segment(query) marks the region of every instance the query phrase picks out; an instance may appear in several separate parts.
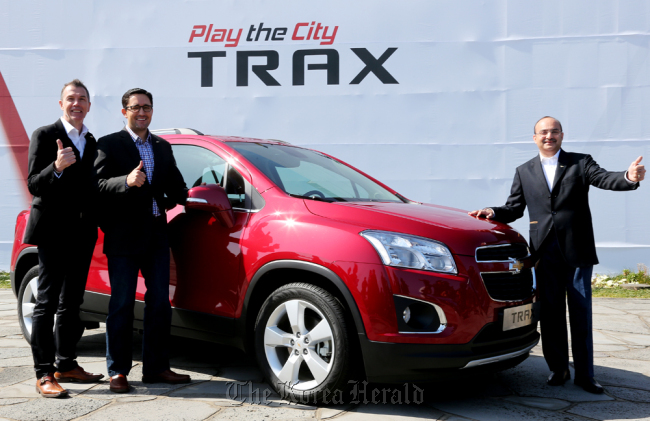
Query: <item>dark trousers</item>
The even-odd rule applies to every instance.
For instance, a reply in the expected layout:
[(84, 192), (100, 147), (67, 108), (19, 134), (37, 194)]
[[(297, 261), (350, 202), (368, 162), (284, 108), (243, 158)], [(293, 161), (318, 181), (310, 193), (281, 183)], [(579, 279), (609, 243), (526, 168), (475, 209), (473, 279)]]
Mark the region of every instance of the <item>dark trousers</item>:
[(550, 370), (558, 373), (569, 368), (568, 343), (566, 321), (566, 303), (568, 300), (572, 350), (575, 370), (575, 377), (582, 379), (594, 377), (593, 358), (592, 311), (591, 290), (591, 278), (593, 266), (575, 268), (568, 265), (561, 253), (555, 232), (551, 232), (540, 248), (536, 271), (539, 288), (541, 305), (541, 315), (540, 319), (543, 353)]
[[(39, 274), (37, 296), (33, 316), (31, 342), (36, 378), (58, 371), (64, 372), (77, 368), (76, 355), (76, 346), (83, 333), (84, 329), (79, 317), (79, 309), (82, 303), (90, 264), (96, 240), (96, 228), (88, 229), (86, 235), (74, 236), (55, 244), (42, 244), (38, 246), (39, 266)], [(56, 324), (53, 318), (56, 314)]]
[(141, 271), (146, 286), (144, 316), (143, 343), (143, 375), (155, 375), (169, 369), (169, 340), (171, 321), (171, 308), (169, 296), (170, 251), (165, 226), (159, 223), (153, 231), (148, 253), (124, 256), (107, 255), (111, 292), (108, 316), (106, 322), (107, 362), (109, 377), (119, 374), (128, 375), (132, 366), (132, 350), (134, 309), (138, 272)]

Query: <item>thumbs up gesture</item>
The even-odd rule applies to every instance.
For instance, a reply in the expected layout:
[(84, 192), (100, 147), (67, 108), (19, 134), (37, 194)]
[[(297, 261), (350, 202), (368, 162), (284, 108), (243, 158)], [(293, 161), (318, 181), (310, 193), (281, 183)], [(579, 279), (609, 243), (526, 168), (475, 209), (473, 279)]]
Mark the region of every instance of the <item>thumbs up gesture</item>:
[(143, 163), (144, 162), (140, 161), (139, 165), (128, 174), (126, 182), (129, 187), (141, 187), (144, 183), (146, 179), (146, 174), (142, 171), (143, 167)]
[(628, 179), (633, 182), (638, 182), (643, 180), (645, 176), (646, 171), (644, 165), (639, 163), (642, 161), (642, 156), (639, 156), (630, 166), (628, 169), (627, 174)]
[(63, 170), (76, 162), (76, 159), (73, 150), (69, 147), (64, 149), (61, 141), (62, 140), (58, 139), (56, 140), (58, 148), (57, 153), (57, 157), (54, 163), (54, 169), (59, 173), (63, 171)]

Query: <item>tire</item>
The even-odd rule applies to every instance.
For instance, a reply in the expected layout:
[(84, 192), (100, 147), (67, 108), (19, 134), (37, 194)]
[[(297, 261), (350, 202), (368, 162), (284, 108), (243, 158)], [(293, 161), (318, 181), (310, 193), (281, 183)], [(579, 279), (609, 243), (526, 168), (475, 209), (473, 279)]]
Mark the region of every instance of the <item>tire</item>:
[(32, 322), (33, 311), (34, 311), (37, 294), (39, 268), (38, 266), (34, 266), (27, 272), (22, 281), (19, 289), (18, 298), (18, 318), (23, 335), (26, 341), (31, 344)]
[(333, 396), (342, 395), (349, 379), (350, 346), (343, 308), (337, 299), (323, 289), (307, 283), (292, 283), (275, 290), (263, 304), (258, 315), (255, 327), (255, 351), (258, 363), (266, 379), (282, 398), (296, 402), (305, 403), (327, 402)]

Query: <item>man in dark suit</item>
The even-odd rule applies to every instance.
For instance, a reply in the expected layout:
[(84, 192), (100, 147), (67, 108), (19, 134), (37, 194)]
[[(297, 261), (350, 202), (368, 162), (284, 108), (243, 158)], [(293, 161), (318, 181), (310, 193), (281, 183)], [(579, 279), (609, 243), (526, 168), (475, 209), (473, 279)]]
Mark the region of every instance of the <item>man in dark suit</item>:
[(563, 138), (562, 126), (558, 120), (547, 116), (539, 120), (534, 127), (534, 140), (541, 154), (517, 168), (509, 198), (504, 206), (483, 209), (470, 212), (470, 216), (482, 216), (502, 222), (509, 223), (523, 216), (524, 210), (528, 205), (530, 218), (530, 247), (537, 261), (536, 269), (541, 305), (541, 329), (543, 353), (549, 367), (552, 372), (547, 383), (554, 386), (563, 384), (570, 379), (565, 296), (568, 300), (575, 374), (574, 383), (591, 393), (603, 393), (603, 388), (594, 378), (591, 297), (591, 278), (593, 266), (598, 263), (588, 198), (589, 185), (603, 189), (620, 191), (637, 189), (646, 172), (640, 157), (632, 163), (626, 172), (609, 172), (599, 167), (590, 155), (566, 152), (560, 148)]
[(184, 204), (187, 196), (187, 188), (177, 167), (170, 144), (161, 138), (150, 133), (148, 129), (153, 113), (152, 94), (143, 89), (136, 88), (128, 91), (122, 96), (123, 114), (128, 122), (123, 130), (103, 137), (98, 141), (98, 155), (95, 163), (103, 211), (99, 224), (105, 234), (104, 251), (107, 257), (111, 291), (108, 316), (106, 321), (107, 359), (111, 392), (122, 393), (130, 391), (127, 378), (132, 365), (132, 344), (133, 312), (138, 275), (138, 270), (142, 272), (147, 290), (145, 296), (143, 347), (143, 382), (188, 383), (191, 377), (174, 373), (169, 366), (169, 338), (171, 322), (171, 309), (169, 294), (170, 253), (165, 209), (177, 204)]
[(24, 242), (38, 246), (39, 272), (37, 296), (33, 316), (31, 342), (37, 380), (36, 391), (46, 397), (62, 397), (67, 395), (67, 391), (59, 385), (57, 381), (73, 381), (90, 382), (99, 381), (104, 375), (85, 372), (76, 362), (76, 346), (84, 329), (79, 317), (79, 308), (82, 303), (90, 263), (97, 235), (94, 198), (96, 191), (93, 164), (96, 153), (96, 141), (83, 122), (91, 104), (87, 89), (80, 80), (76, 79), (64, 85), (59, 103), (64, 115), (53, 124), (39, 128), (33, 133), (29, 148), (29, 164), (28, 187), (33, 199)]

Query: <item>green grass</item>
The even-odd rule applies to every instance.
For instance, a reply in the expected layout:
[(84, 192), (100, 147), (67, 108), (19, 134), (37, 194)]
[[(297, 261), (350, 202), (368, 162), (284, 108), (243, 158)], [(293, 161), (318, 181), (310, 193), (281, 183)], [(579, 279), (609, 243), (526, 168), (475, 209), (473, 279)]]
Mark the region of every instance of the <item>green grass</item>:
[(617, 287), (615, 288), (596, 288), (592, 289), (592, 297), (622, 298), (650, 298), (650, 289), (636, 290), (630, 290)]
[(11, 288), (10, 280), (10, 276), (8, 272), (0, 271), (0, 289), (5, 288)]
[(635, 273), (628, 269), (624, 269), (622, 273), (612, 278), (612, 279), (617, 280), (627, 279), (628, 283), (650, 284), (650, 274), (648, 270), (647, 266), (640, 264), (637, 272)]
[(645, 264), (639, 264), (636, 273), (629, 269), (625, 269), (619, 274), (612, 276), (596, 275), (594, 280), (592, 280), (592, 297), (625, 298), (650, 298), (650, 289), (633, 290), (621, 288), (620, 284), (641, 284), (650, 285), (650, 270)]

